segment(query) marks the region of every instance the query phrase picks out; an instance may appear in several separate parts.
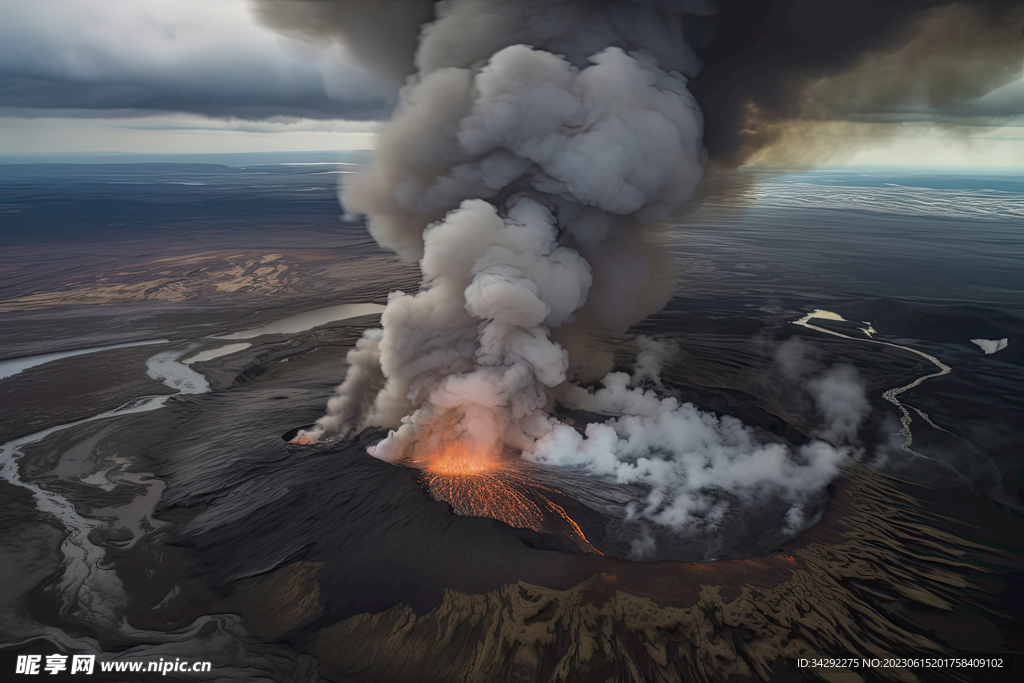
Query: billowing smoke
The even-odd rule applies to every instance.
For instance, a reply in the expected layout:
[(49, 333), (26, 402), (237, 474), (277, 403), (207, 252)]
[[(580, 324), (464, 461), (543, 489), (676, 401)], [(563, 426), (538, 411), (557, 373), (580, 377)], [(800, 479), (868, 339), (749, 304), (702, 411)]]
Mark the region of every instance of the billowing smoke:
[[(848, 124), (852, 121), (885, 122), (939, 121), (956, 123), (959, 116), (1007, 114), (1012, 112), (968, 111), (972, 101), (1024, 75), (1020, 32), (1024, 18), (1024, 5), (1017, 0), (764, 0), (718, 0), (720, 11), (709, 17), (694, 20), (690, 32), (705, 66), (692, 88), (707, 117), (705, 142), (713, 158), (737, 164), (757, 155), (767, 162), (814, 162), (827, 160), (840, 144), (849, 153), (857, 148), (859, 131)], [(809, 128), (834, 135), (822, 136), (819, 144), (798, 133)], [(879, 136), (896, 135), (899, 127), (878, 126), (871, 134)]]
[[(670, 266), (652, 245), (655, 237), (647, 224), (669, 217), (690, 198), (703, 172), (702, 117), (687, 89), (685, 72), (696, 73), (698, 62), (679, 37), (679, 16), (627, 3), (610, 3), (600, 9), (578, 2), (499, 3), (463, 0), (438, 5), (438, 20), (426, 26), (415, 58), (420, 71), (402, 90), (399, 108), (380, 140), (373, 166), (346, 187), (341, 200), (347, 209), (367, 213), (370, 232), (378, 243), (408, 260), (419, 259), (424, 279), (418, 294), (393, 293), (382, 319), (383, 332), (371, 332), (350, 355), (352, 370), (318, 426), (319, 432), (379, 425), (398, 429), (378, 455), (399, 459), (424, 425), (446, 410), (493, 416), (487, 439), (522, 447), (530, 445), (545, 417), (549, 390), (565, 382), (576, 361), (565, 348), (592, 327), (620, 331), (661, 307), (671, 289)], [(584, 352), (580, 365), (593, 365)]]
[[(1009, 97), (1003, 107), (971, 108), (976, 99), (1024, 76), (1020, 34), (1024, 21), (1024, 5), (1018, 0), (666, 0), (578, 0), (574, 3), (554, 2), (550, 11), (535, 14), (537, 3), (517, 1), (462, 3), (460, 26), (449, 21), (444, 30), (450, 41), (434, 40), (432, 47), (416, 49), (419, 26), (436, 16), (452, 18), (451, 2), (428, 0), (252, 0), (261, 21), (289, 35), (317, 41), (339, 41), (374, 70), (399, 84), (407, 75), (444, 66), (461, 66), (488, 59), (495, 44), (476, 39), (500, 26), (507, 32), (503, 46), (523, 42), (566, 57), (576, 64), (608, 45), (652, 51), (663, 69), (680, 71), (690, 78), (690, 89), (705, 115), (704, 144), (712, 160), (731, 165), (756, 157), (767, 162), (815, 163), (843, 150), (853, 151), (864, 130), (850, 127), (851, 121), (875, 121), (871, 136), (896, 135), (899, 122), (933, 120), (948, 123), (1021, 113)], [(521, 6), (519, 23), (506, 21)], [(603, 17), (614, 16), (611, 36)], [(799, 135), (808, 128), (821, 135)], [(452, 38), (460, 28), (466, 35)]]
[[(579, 470), (632, 488), (639, 496), (622, 510), (624, 520), (646, 520), (644, 541), (632, 550), (637, 556), (651, 551), (659, 534), (651, 529), (714, 528), (746, 504), (781, 500), (776, 530), (789, 535), (814, 519), (816, 497), (835, 474), (843, 453), (818, 440), (795, 452), (782, 443), (763, 443), (734, 417), (716, 417), (658, 392), (660, 367), (672, 350), (644, 339), (634, 375), (608, 371), (612, 363), (587, 344), (593, 331), (621, 332), (663, 306), (672, 290), (671, 263), (658, 247), (658, 223), (675, 215), (692, 196), (704, 170), (703, 116), (686, 85), (701, 65), (683, 38), (682, 16), (664, 7), (706, 12), (705, 3), (586, 2), (579, 0), (449, 0), (436, 5), (436, 21), (423, 27), (415, 58), (417, 70), (402, 89), (395, 115), (381, 135), (373, 165), (345, 185), (341, 199), (346, 209), (367, 214), (369, 232), (380, 245), (420, 264), (423, 279), (418, 293), (392, 292), (378, 330), (368, 331), (349, 355), (350, 372), (308, 438), (380, 425), (393, 431), (371, 451), (389, 462), (418, 456), (425, 443), (458, 438), (461, 450), (489, 454), (514, 450), (533, 463)], [(580, 433), (554, 417), (556, 406), (614, 416)], [(833, 400), (843, 377), (821, 383), (822, 410), (837, 426), (837, 441), (850, 429)], [(573, 381), (602, 378), (592, 391)]]

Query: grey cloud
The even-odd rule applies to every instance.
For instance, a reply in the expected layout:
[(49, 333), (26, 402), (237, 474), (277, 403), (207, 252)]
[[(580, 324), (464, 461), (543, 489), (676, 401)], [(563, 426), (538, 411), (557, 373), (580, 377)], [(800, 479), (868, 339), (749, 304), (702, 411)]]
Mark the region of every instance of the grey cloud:
[(774, 0), (746, 3), (741, 0), (720, 0), (720, 13), (706, 22), (702, 32), (709, 36), (705, 49), (697, 48), (707, 66), (691, 86), (706, 116), (705, 142), (713, 158), (739, 163), (783, 138), (787, 123), (814, 120), (934, 120), (954, 114), (966, 114), (974, 101), (1022, 76), (1021, 28), (1024, 23), (1024, 4), (1011, 0), (975, 0), (969, 3), (946, 0)]
[(434, 18), (433, 0), (345, 0), (341, 2), (325, 0), (254, 0), (252, 4), (253, 12), (260, 22), (291, 37), (316, 42), (339, 42), (347, 46), (358, 59), (391, 82), (400, 84), (413, 70), (413, 59), (420, 27)]
[(86, 83), (0, 74), (0, 115), (27, 116), (111, 117), (136, 116), (150, 112), (184, 112), (216, 117), (251, 119), (266, 119), (280, 117), (299, 117), (321, 119), (377, 120), (386, 117), (393, 105), (393, 100), (386, 98), (347, 101), (330, 99), (318, 82), (307, 84), (289, 84), (274, 91), (262, 89), (255, 78), (249, 88), (230, 93), (219, 92), (215, 84), (195, 83), (189, 86), (148, 83)]
[[(391, 113), (398, 85), (413, 71), (413, 56), (421, 26), (435, 15), (432, 0), (226, 0), (213, 3), (190, 0), (38, 0), (27, 4), (5, 0), (0, 36), (0, 113), (79, 115), (80, 110), (171, 111), (254, 119), (288, 116), (314, 118), (385, 119)], [(712, 159), (739, 161), (779, 138), (779, 122), (795, 119), (991, 117), (1021, 115), (1020, 87), (1004, 85), (1021, 76), (1020, 27), (1022, 4), (1000, 0), (955, 3), (944, 0), (717, 0), (632, 0), (636, 3), (685, 14), (679, 29), (679, 46), (685, 38), (704, 64), (690, 86), (706, 116), (704, 140)], [(583, 2), (594, 11), (610, 4), (605, 0)], [(660, 54), (664, 66), (677, 68)]]
[[(997, 89), (985, 96), (966, 106), (961, 110), (956, 112), (975, 117), (1024, 117), (1024, 76), (1021, 79)], [(1024, 55), (1021, 60), (1024, 62)]]
[[(675, 40), (690, 45), (704, 65), (689, 86), (705, 116), (704, 143), (712, 159), (736, 164), (782, 139), (786, 122), (805, 120), (936, 120), (951, 116), (992, 116), (1021, 114), (1020, 100), (1009, 97), (971, 104), (1022, 76), (1021, 29), (1024, 24), (1024, 3), (1012, 0), (829, 0), (635, 0), (615, 3), (608, 0), (584, 0), (585, 17), (613, 6), (643, 5), (683, 15)], [(336, 41), (350, 45), (354, 54), (379, 70), (400, 78), (413, 72), (416, 31), (413, 24), (432, 14), (432, 0), (253, 0), (259, 16), (270, 27), (311, 41)], [(516, 1), (477, 2), (476, 30), (486, 28), (488, 15), (519, 6)], [(597, 37), (583, 19), (566, 22), (577, 41)], [(566, 46), (549, 33), (548, 44), (557, 54), (566, 54)], [(670, 69), (680, 68), (658, 53), (660, 63)], [(459, 44), (444, 47), (450, 53), (463, 51)], [(436, 3), (439, 14), (450, 3)], [(655, 53), (667, 51), (648, 44)]]
[(42, 0), (31, 3), (8, 3), (0, 31), (0, 111), (7, 114), (76, 116), (89, 109), (114, 115), (152, 111), (196, 113), (211, 116), (259, 119), (283, 116), (362, 119), (387, 117), (394, 100), (393, 86), (381, 82), (340, 51), (307, 50), (255, 24), (242, 1), (213, 4), (188, 2), (127, 3), (122, 0), (79, 2)]

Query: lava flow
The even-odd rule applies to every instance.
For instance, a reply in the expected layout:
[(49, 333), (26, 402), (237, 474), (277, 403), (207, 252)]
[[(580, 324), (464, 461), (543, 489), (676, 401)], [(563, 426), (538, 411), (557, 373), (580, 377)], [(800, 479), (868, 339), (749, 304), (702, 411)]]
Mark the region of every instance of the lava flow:
[(433, 499), (448, 503), (456, 514), (496, 519), (514, 527), (567, 536), (585, 552), (599, 552), (586, 538), (581, 530), (560, 505), (550, 500), (544, 493), (549, 488), (531, 480), (528, 466), (510, 454), (496, 453), (497, 448), (479, 448), (458, 428), (460, 417), (448, 414), (431, 426), (415, 446), (407, 464), (423, 470), (423, 484)]

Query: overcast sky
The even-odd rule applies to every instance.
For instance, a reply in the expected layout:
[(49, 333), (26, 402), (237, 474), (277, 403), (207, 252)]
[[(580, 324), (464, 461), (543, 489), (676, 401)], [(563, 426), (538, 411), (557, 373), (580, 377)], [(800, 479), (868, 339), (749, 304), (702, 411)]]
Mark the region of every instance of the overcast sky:
[(0, 0), (0, 153), (92, 151), (258, 151), (268, 149), (365, 149), (373, 144), (367, 120), (385, 118), (392, 104), (393, 88), (368, 74), (337, 46), (312, 46), (280, 35), (255, 23), (244, 0)]
[[(245, 0), (0, 0), (0, 155), (81, 152), (207, 152), (372, 149), (375, 121), (386, 117), (393, 103), (393, 86), (369, 74), (337, 45), (313, 45), (283, 36), (256, 23)], [(928, 125), (910, 126), (898, 137), (864, 135), (852, 160), (858, 163), (904, 163), (1024, 166), (1024, 122), (1020, 117), (977, 128), (961, 127), (954, 132)], [(976, 103), (978, 111), (1024, 109), (1024, 81), (1016, 81)]]

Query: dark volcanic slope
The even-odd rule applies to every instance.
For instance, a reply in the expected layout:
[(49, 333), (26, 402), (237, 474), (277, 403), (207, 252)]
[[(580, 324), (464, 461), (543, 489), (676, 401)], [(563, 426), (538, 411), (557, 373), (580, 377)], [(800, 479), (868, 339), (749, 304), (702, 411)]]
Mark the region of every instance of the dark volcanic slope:
[[(595, 568), (588, 556), (533, 548), (545, 541), (541, 535), (521, 532), (495, 520), (456, 516), (445, 503), (433, 502), (419, 486), (417, 470), (389, 465), (360, 452), (360, 443), (344, 450), (323, 452), (294, 451), (287, 455), (254, 449), (229, 464), (244, 471), (232, 489), (214, 497), (198, 518), (174, 536), (196, 548), (210, 568), (212, 581), (224, 581), (269, 570), (288, 557), (325, 564), (318, 574), (326, 616), (334, 617), (387, 608), (401, 602), (425, 611), (437, 605), (446, 587), (476, 594), (519, 580), (554, 587), (569, 587)], [(177, 500), (186, 497), (187, 483), (175, 490)]]
[(289, 427), (310, 422), (335, 378), (328, 369), (345, 370), (330, 346), (274, 364), (248, 384), (177, 403), (189, 415), (149, 457), (167, 486), (158, 515), (190, 520), (172, 533), (172, 541), (196, 548), (214, 584), (267, 571), (289, 558), (325, 564), (319, 574), (326, 615), (337, 616), (385, 608), (403, 602), (425, 610), (437, 604), (446, 588), (480, 593), (520, 579), (551, 587), (569, 587), (594, 571), (596, 556), (580, 555), (574, 546), (552, 536), (513, 528), (495, 520), (457, 516), (446, 503), (434, 502), (419, 484), (419, 471), (387, 464), (365, 454), (365, 444), (374, 434), (333, 451), (288, 446), (279, 438)]

